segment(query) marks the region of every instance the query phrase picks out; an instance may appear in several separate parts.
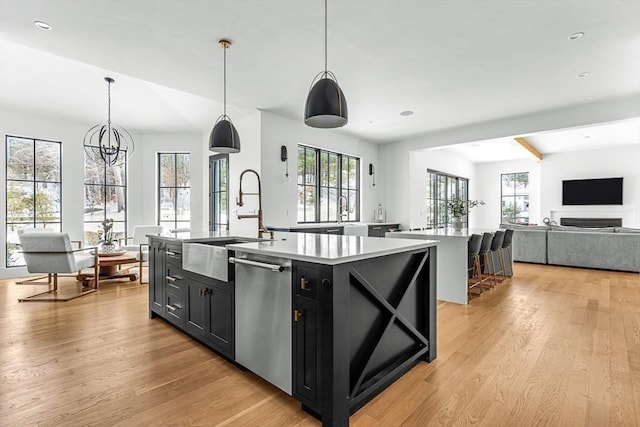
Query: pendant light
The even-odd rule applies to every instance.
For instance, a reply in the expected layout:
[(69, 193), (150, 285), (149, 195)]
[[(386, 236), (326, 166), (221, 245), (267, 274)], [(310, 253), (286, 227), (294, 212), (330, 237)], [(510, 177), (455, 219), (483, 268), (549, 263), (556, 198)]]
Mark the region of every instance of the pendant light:
[(316, 75), (313, 80), (307, 97), (305, 109), (305, 124), (312, 127), (321, 128), (334, 128), (341, 127), (347, 124), (348, 116), (346, 100), (334, 74), (327, 69), (327, 0), (324, 3), (325, 10), (324, 31), (324, 53), (325, 65), (324, 70)]
[(94, 126), (85, 134), (83, 143), (85, 152), (88, 158), (94, 162), (102, 162), (109, 166), (119, 166), (124, 164), (127, 159), (131, 157), (134, 149), (134, 141), (130, 134), (126, 129), (111, 122), (111, 94), (110, 89), (111, 85), (115, 80), (109, 76), (104, 78), (108, 85), (108, 119), (106, 124), (99, 124)]
[(236, 153), (240, 152), (240, 139), (237, 130), (226, 113), (226, 51), (231, 45), (230, 41), (222, 39), (218, 43), (219, 46), (224, 49), (224, 72), (223, 76), (224, 88), (224, 96), (223, 94), (224, 108), (223, 115), (219, 116), (211, 132), (209, 142), (209, 147), (210, 151), (222, 153)]

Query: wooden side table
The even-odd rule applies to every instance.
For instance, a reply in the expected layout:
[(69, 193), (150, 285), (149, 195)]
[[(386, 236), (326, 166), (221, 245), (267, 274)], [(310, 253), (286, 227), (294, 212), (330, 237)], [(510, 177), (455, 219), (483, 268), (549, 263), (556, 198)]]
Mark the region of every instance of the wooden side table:
[[(129, 264), (137, 264), (138, 262), (135, 252), (119, 251), (121, 252), (98, 254), (99, 262), (99, 281), (117, 279), (123, 279), (128, 278), (130, 282), (138, 280), (138, 273), (129, 273), (129, 268), (121, 268), (122, 265)], [(87, 282), (95, 276), (90, 273), (80, 273), (75, 277), (79, 281)]]

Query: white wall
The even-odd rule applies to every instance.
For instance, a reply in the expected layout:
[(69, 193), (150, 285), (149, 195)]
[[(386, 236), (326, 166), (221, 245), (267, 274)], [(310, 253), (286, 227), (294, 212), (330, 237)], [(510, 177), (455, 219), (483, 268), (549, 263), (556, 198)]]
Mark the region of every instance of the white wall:
[[(638, 145), (617, 147), (606, 149), (552, 154), (545, 156), (541, 164), (541, 215), (552, 219), (559, 223), (561, 217), (611, 217), (623, 219), (623, 226), (630, 227), (640, 227), (640, 140)], [(562, 206), (562, 180), (574, 179), (606, 178), (609, 177), (623, 177), (623, 206)]]
[(194, 133), (167, 134), (149, 133), (138, 134), (134, 155), (129, 163), (128, 180), (128, 225), (130, 236), (135, 225), (157, 224), (157, 205), (158, 167), (157, 153), (172, 152), (190, 153), (190, 191), (191, 229), (200, 230), (207, 221), (207, 216), (203, 216), (202, 200), (201, 193), (206, 193), (208, 185), (206, 171), (202, 163), (203, 153), (202, 136), (200, 132)]
[[(408, 227), (411, 221), (410, 208), (411, 204), (410, 181), (415, 178), (410, 175), (410, 157), (412, 152), (430, 148), (473, 141), (480, 141), (503, 137), (521, 136), (533, 133), (626, 119), (640, 116), (640, 106), (635, 95), (593, 102), (521, 116), (502, 118), (486, 122), (470, 124), (450, 129), (440, 130), (413, 138), (381, 145), (379, 151), (380, 166), (378, 170), (380, 198), (387, 209), (387, 218), (401, 223), (404, 228)], [(541, 210), (550, 209), (541, 205)], [(412, 119), (418, 119), (415, 115)]]
[[(257, 234), (257, 219), (238, 219), (236, 214), (256, 214), (258, 209), (258, 196), (244, 196), (244, 206), (240, 207), (236, 206), (236, 199), (239, 193), (240, 175), (245, 169), (252, 169), (262, 176), (261, 154), (261, 114), (258, 110), (256, 113), (234, 122), (240, 137), (241, 145), (241, 152), (234, 154), (229, 154), (229, 228), (232, 233), (248, 232)], [(257, 192), (257, 182), (254, 174), (248, 173), (243, 176), (243, 192)], [(263, 179), (261, 179), (263, 190), (263, 211), (264, 209), (264, 190), (265, 184)]]
[[(129, 232), (135, 224), (156, 224), (157, 152), (192, 152), (191, 179), (192, 228), (197, 229), (202, 228), (208, 217), (202, 215), (202, 194), (206, 195), (207, 182), (199, 159), (204, 157), (201, 133), (185, 134), (146, 134), (132, 133), (135, 143), (135, 149), (128, 165), (128, 222)], [(84, 231), (84, 162), (83, 137), (92, 124), (68, 122), (57, 119), (52, 119), (12, 111), (0, 110), (0, 135), (3, 147), (0, 151), (0, 179), (4, 185), (6, 171), (4, 165), (6, 160), (5, 139), (6, 135), (62, 141), (62, 231), (69, 233), (71, 240), (82, 240)], [(6, 198), (4, 194), (0, 200), (0, 221), (2, 225), (0, 235), (0, 278), (26, 276), (26, 268), (5, 268), (6, 248)]]
[[(373, 212), (379, 201), (377, 185), (373, 188), (371, 178), (368, 174), (368, 164), (373, 163), (377, 171), (381, 169), (378, 160), (378, 145), (356, 139), (331, 129), (319, 129), (308, 127), (301, 121), (292, 120), (270, 112), (262, 111), (261, 130), (261, 164), (263, 188), (263, 206), (266, 225), (277, 226), (291, 226), (297, 224), (297, 145), (302, 144), (360, 157), (361, 175), (361, 222), (373, 222)], [(284, 144), (288, 151), (290, 180), (285, 179), (284, 164), (280, 159), (280, 148)]]
[[(432, 150), (411, 151), (409, 157), (409, 222), (408, 228), (420, 228), (426, 226), (427, 169), (432, 169), (449, 174), (469, 179), (469, 200), (478, 199), (476, 192), (476, 169), (474, 164), (446, 149), (430, 149)], [(481, 206), (474, 209), (469, 217), (469, 226), (474, 229), (477, 225), (476, 212), (485, 206)]]
[(485, 201), (485, 205), (475, 208), (472, 215), (475, 219), (478, 228), (497, 228), (501, 220), (501, 174), (524, 172), (529, 172), (529, 223), (542, 223), (541, 211), (540, 172), (540, 164), (532, 159), (519, 160), (481, 163), (476, 165), (476, 195), (478, 199)]

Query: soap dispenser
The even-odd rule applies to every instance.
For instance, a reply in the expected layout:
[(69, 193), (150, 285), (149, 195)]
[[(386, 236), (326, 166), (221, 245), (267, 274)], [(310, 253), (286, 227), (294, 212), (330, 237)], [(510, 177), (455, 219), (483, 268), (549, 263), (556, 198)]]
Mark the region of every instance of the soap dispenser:
[(379, 223), (384, 223), (386, 220), (386, 212), (381, 203), (379, 203), (377, 208), (374, 211), (374, 222)]

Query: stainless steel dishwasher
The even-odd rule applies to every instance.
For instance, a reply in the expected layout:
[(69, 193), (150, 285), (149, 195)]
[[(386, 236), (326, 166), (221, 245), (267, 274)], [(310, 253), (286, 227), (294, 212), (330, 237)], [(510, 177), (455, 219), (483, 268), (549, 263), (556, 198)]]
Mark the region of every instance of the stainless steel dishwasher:
[(273, 257), (268, 257), (236, 251), (235, 256), (229, 259), (235, 266), (235, 353), (237, 362), (276, 386), (290, 395), (292, 391), (292, 313), (291, 260)]

